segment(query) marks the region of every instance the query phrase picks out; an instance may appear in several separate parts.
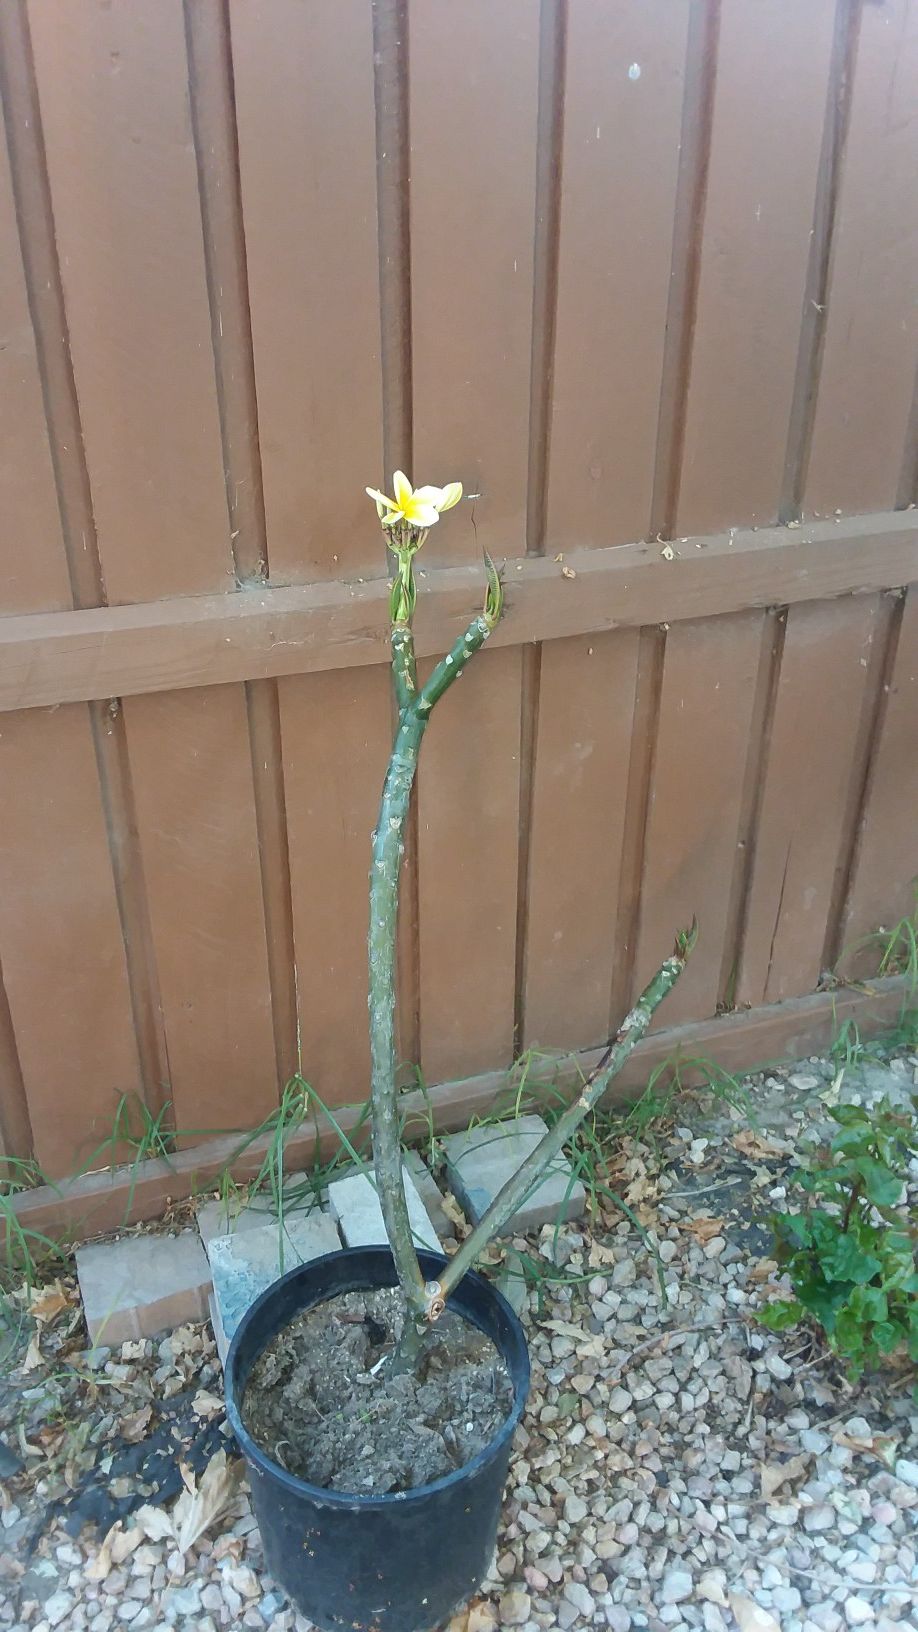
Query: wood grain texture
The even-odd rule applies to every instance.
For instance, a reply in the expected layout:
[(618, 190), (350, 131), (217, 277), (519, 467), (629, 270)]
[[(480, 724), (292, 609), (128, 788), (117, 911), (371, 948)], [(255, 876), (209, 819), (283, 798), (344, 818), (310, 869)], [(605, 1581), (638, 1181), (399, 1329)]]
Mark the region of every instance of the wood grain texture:
[[(438, 483), (461, 478), (466, 493), (481, 496), (449, 515), (449, 527), (435, 528), (425, 549), (426, 565), (480, 557), (482, 546), (495, 556), (524, 554), (533, 275), (539, 20), (539, 0), (516, 0), (515, 5), (495, 7), (490, 0), (429, 0), (410, 8), (412, 320), (415, 479)], [(462, 65), (450, 78), (450, 96), (443, 95), (445, 64)]]
[(427, 1082), (510, 1063), (513, 1038), (519, 777), (520, 653), (488, 651), (478, 655), (437, 708), (423, 745), (419, 773), (420, 966), (421, 1063)]
[(772, 1002), (813, 990), (822, 974), (821, 962), (849, 785), (879, 607), (876, 597), (858, 597), (830, 604), (789, 609), (757, 831), (753, 837), (754, 852), (745, 936), (735, 997), (740, 1004)]
[(630, 738), (633, 725), (638, 633), (632, 632), (547, 642), (543, 645), (530, 856), (530, 887), (523, 1040), (552, 1048), (587, 1046), (608, 1036), (610, 995), (617, 951), (616, 933)]
[(111, 1130), (119, 1096), (141, 1089), (125, 962), (88, 711), (75, 707), (7, 717), (0, 728), (0, 825), (5, 839), (0, 849), (0, 956), (33, 1128), (36, 1160), (51, 1178), (71, 1174)]
[(367, 1096), (369, 1079), (366, 946), (367, 930), (367, 885), (371, 839), (387, 758), (391, 725), (389, 675), (383, 668), (344, 674), (333, 673), (285, 680), (279, 686), (296, 956), (299, 1043), (302, 1074), (333, 1106)]
[(783, 0), (722, 0), (710, 161), (676, 530), (681, 534), (710, 531), (732, 525), (767, 524), (775, 519), (779, 505), (792, 400), (833, 37), (834, 0), (815, 0), (789, 9)]
[(918, 94), (918, 4), (913, 0), (888, 0), (882, 5), (863, 5), (846, 154), (838, 205), (835, 248), (829, 285), (825, 343), (804, 504), (809, 513), (856, 512), (895, 504), (918, 362), (918, 235), (913, 228), (918, 212)]
[(873, 973), (877, 966), (877, 946), (862, 948), (859, 943), (883, 925), (888, 930), (901, 919), (913, 915), (916, 903), (915, 891), (918, 880), (918, 824), (914, 818), (918, 805), (918, 596), (912, 588), (906, 600), (878, 738), (870, 770), (850, 892), (843, 923), (844, 969), (857, 968), (863, 973)]
[[(0, 710), (161, 691), (388, 661), (388, 593), (385, 580), (272, 589), (250, 589), (238, 594), (168, 600), (137, 606), (0, 619)], [(570, 552), (563, 562), (575, 576), (566, 577), (553, 557), (513, 562), (506, 577), (507, 614), (491, 640), (496, 646), (711, 616), (751, 607), (767, 607), (903, 586), (918, 579), (918, 517), (907, 512), (675, 541), (672, 561), (658, 542)], [(482, 604), (482, 569), (477, 561), (471, 566), (436, 570), (422, 580), (417, 619), (417, 644), (422, 656), (446, 650)]]
[(548, 498), (548, 531), (554, 549), (629, 541), (647, 535), (650, 516), (681, 129), (681, 112), (689, 0), (627, 0), (614, 6), (588, 0), (569, 9), (560, 256)]
[(4, 449), (0, 470), (0, 507), (5, 521), (1, 596), (3, 613), (17, 613), (71, 607), (71, 588), (62, 536), (52, 460), (47, 434), (41, 381), (20, 249), (7, 149), (0, 141), (0, 386), (0, 443)]
[[(671, 1058), (713, 1061), (732, 1074), (826, 1050), (846, 1020), (855, 1023), (865, 1040), (895, 1025), (910, 994), (906, 981), (895, 979), (876, 983), (868, 990), (843, 988), (755, 1010), (740, 1011), (701, 1022), (669, 1026), (641, 1040), (616, 1082), (610, 1100), (625, 1100), (644, 1089), (649, 1075)], [(167, 1202), (196, 1194), (212, 1185), (229, 1169), (240, 1183), (255, 1176), (266, 1154), (267, 1138), (248, 1141), (242, 1154), (238, 1137), (225, 1136), (177, 1153), (169, 1162), (153, 1159), (132, 1168), (93, 1174), (56, 1186), (41, 1186), (12, 1198), (21, 1226), (75, 1238), (161, 1215)], [(438, 1132), (467, 1127), (470, 1118), (488, 1116), (508, 1083), (504, 1072), (488, 1072), (474, 1078), (437, 1086), (428, 1092), (405, 1095), (403, 1107), (417, 1138), (426, 1137), (431, 1109)], [(589, 1050), (570, 1059), (546, 1062), (553, 1086), (574, 1090), (599, 1056), (599, 1050)], [(317, 1133), (311, 1124), (293, 1135), (285, 1148), (290, 1164), (306, 1165), (314, 1159)], [(334, 1128), (319, 1123), (319, 1152), (326, 1159), (340, 1147)], [(362, 1107), (354, 1105), (338, 1113), (339, 1125), (352, 1136)], [(682, 1081), (701, 1084), (704, 1076), (687, 1064)], [(537, 1096), (540, 1084), (537, 1070), (531, 1087)]]
[(127, 0), (94, 1), (79, 9), (30, 4), (29, 14), (70, 339), (106, 594), (110, 602), (139, 601), (154, 596), (228, 589), (233, 581), (210, 333), (196, 169), (191, 136), (181, 0), (140, 7)]
[(667, 1003), (664, 1021), (670, 1023), (712, 1015), (718, 999), (724, 937), (729, 915), (731, 881), (739, 832), (739, 818), (761, 639), (762, 613), (749, 612), (732, 617), (673, 626), (667, 635), (645, 853), (634, 993), (642, 989), (659, 963), (671, 952), (675, 934), (697, 917), (700, 937), (689, 966)]
[(377, 521), (363, 487), (381, 482), (382, 427), (371, 8), (361, 0), (321, 0), (305, 6), (298, 0), (234, 0), (230, 10), (242, 192), (269, 556), (274, 582), (299, 582), (361, 574), (381, 576), (386, 569)]
[(198, 1130), (254, 1125), (277, 1104), (278, 1089), (245, 698), (241, 687), (214, 687), (173, 696), (136, 698), (125, 703), (125, 717), (143, 865), (147, 882), (177, 1127)]

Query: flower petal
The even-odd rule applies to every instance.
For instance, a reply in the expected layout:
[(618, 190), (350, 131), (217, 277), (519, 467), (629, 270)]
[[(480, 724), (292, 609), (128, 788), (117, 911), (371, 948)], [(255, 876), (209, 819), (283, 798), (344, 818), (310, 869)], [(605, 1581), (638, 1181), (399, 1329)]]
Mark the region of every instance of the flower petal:
[(393, 488), (398, 506), (404, 510), (410, 502), (413, 492), (411, 484), (408, 479), (402, 471), (396, 471), (393, 476)]
[(441, 514), (458, 503), (462, 496), (462, 484), (458, 481), (454, 481), (447, 484), (442, 490), (442, 497), (437, 507)]
[(429, 485), (414, 489), (413, 499), (428, 505), (432, 505), (440, 511), (445, 490), (438, 487)]
[(368, 486), (365, 490), (368, 496), (376, 502), (377, 506), (382, 505), (391, 510), (395, 510), (398, 508), (395, 502), (380, 491)]
[(412, 500), (405, 513), (407, 519), (413, 526), (428, 528), (436, 523), (439, 519), (439, 512), (433, 505), (417, 504)]
[(395, 509), (389, 513), (381, 516), (382, 526), (392, 526), (397, 524), (404, 519), (402, 510)]

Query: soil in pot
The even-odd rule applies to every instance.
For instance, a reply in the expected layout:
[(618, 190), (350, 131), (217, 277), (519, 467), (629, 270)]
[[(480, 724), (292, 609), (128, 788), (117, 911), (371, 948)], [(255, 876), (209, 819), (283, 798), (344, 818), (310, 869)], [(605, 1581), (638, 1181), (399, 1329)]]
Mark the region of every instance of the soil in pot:
[(344, 1294), (308, 1309), (273, 1338), (253, 1366), (240, 1409), (246, 1428), (268, 1456), (289, 1472), (321, 1488), (363, 1495), (390, 1494), (417, 1488), (460, 1469), (490, 1442), (513, 1407), (513, 1386), (498, 1351), (489, 1338), (449, 1309), (426, 1338), (415, 1374), (392, 1375), (384, 1363), (374, 1376), (373, 1368), (391, 1352), (401, 1328), (403, 1302), (395, 1287)]

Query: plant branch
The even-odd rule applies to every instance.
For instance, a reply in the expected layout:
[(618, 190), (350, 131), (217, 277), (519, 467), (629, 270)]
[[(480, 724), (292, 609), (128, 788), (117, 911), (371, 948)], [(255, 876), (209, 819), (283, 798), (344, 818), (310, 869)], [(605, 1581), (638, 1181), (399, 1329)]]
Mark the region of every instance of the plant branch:
[(674, 955), (666, 960), (645, 989), (587, 1079), (581, 1092), (502, 1188), (479, 1222), (447, 1265), (440, 1282), (440, 1298), (447, 1298), (490, 1241), (511, 1218), (532, 1186), (602, 1097), (647, 1029), (656, 1010), (681, 975), (696, 939), (695, 925), (678, 936)]
[(410, 703), (414, 701), (417, 693), (417, 679), (414, 643), (412, 630), (409, 624), (397, 623), (392, 626), (391, 633), (392, 663), (393, 680), (399, 717), (403, 715)]
[(489, 562), (489, 580), (484, 612), (475, 618), (420, 691), (408, 696), (411, 680), (416, 685), (410, 617), (413, 606), (413, 579), (401, 571), (393, 586), (393, 667), (400, 719), (386, 775), (373, 842), (370, 879), (369, 966), (369, 994), (374, 1167), (380, 1204), (400, 1286), (407, 1303), (406, 1323), (427, 1320), (437, 1292), (425, 1286), (417, 1258), (404, 1191), (398, 1105), (395, 1033), (396, 985), (396, 940), (399, 881), (409, 807), (422, 739), (433, 707), (460, 675), (468, 661), (483, 644), (501, 615), (502, 598), (496, 573)]

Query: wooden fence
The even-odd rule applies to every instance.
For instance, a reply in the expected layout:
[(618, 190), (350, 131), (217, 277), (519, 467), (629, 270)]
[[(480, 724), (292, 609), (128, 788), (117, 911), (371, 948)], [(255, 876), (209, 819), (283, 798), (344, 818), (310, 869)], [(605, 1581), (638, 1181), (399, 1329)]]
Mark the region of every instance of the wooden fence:
[(365, 488), (401, 465), (425, 482), (460, 477), (470, 498), (427, 543), (418, 634), (426, 658), (442, 650), (481, 599), (481, 547), (506, 560), (508, 615), (492, 646), (443, 705), (424, 749), (402, 927), (402, 1053), (420, 1066), (443, 1116), (477, 1103), (520, 1046), (586, 1049), (602, 1040), (681, 923), (698, 914), (699, 949), (663, 1020), (673, 1035), (748, 1059), (822, 1035), (832, 999), (808, 998), (848, 942), (909, 909), (918, 848), (918, 518), (916, 511), (918, 3), (904, 0), (248, 0), (3, 0), (0, 51), (6, 143), (0, 162), (0, 433), (4, 552), (0, 646), (0, 1126), (3, 1148), (61, 1177), (108, 1133), (120, 1095), (138, 1095), (186, 1132), (256, 1125), (296, 1064), (332, 1104), (362, 1099), (367, 1083), (364, 946), (367, 851), (390, 729), (384, 550)]

